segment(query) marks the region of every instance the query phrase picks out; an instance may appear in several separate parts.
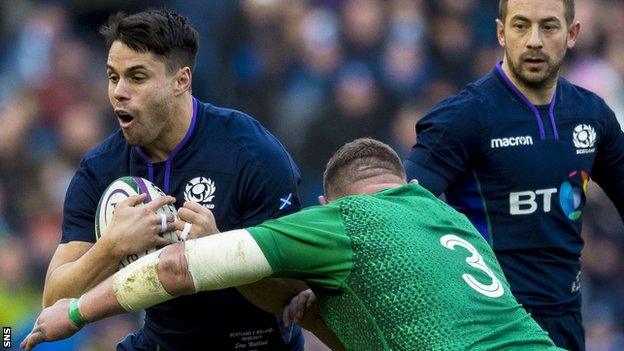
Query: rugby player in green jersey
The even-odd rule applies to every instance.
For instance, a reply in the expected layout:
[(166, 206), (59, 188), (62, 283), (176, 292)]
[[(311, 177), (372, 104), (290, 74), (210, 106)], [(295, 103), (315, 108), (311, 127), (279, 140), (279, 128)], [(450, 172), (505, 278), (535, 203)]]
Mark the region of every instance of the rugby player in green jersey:
[[(557, 350), (551, 340), (514, 298), (490, 247), (466, 218), (416, 184), (406, 184), (404, 171), (397, 155), (387, 145), (371, 139), (358, 139), (342, 147), (329, 161), (324, 176), (325, 205), (313, 207), (254, 227), (208, 236), (171, 245), (144, 257), (123, 269), (78, 299), (63, 299), (43, 311), (22, 346), (29, 349), (40, 342), (68, 337), (86, 323), (127, 311), (137, 311), (180, 295), (247, 284), (268, 277), (294, 278), (303, 280), (315, 291), (319, 316), (339, 341), (328, 340), (322, 328), (318, 328), (321, 339), (337, 348), (352, 350)], [(317, 328), (306, 324), (304, 319), (301, 324), (316, 333)], [(212, 311), (197, 311), (208, 314)]]

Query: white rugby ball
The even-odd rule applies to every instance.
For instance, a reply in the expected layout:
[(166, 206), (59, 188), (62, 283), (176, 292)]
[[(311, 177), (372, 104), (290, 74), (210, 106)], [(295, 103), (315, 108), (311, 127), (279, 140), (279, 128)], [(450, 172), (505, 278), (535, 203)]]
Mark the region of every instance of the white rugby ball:
[[(126, 176), (118, 179), (111, 183), (104, 192), (98, 204), (95, 217), (95, 232), (97, 241), (105, 232), (105, 230), (111, 222), (116, 204), (123, 201), (131, 196), (147, 193), (147, 197), (144, 203), (147, 203), (155, 199), (166, 195), (158, 187), (149, 181), (140, 177)], [(159, 249), (161, 247), (154, 247), (148, 250), (127, 256), (120, 262), (118, 270), (135, 261), (143, 256)], [(177, 212), (175, 208), (171, 203), (158, 209), (155, 213), (171, 213), (177, 217)], [(160, 235), (173, 241), (178, 241), (178, 237), (174, 230)]]

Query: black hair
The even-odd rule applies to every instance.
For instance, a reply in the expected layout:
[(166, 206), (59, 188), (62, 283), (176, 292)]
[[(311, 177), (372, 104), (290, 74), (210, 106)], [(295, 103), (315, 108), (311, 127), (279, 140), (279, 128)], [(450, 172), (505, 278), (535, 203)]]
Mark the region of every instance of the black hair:
[(195, 61), (198, 49), (198, 33), (192, 26), (187, 18), (182, 15), (168, 9), (152, 9), (130, 15), (118, 12), (109, 18), (107, 24), (102, 26), (99, 31), (105, 40), (108, 51), (115, 41), (119, 41), (135, 51), (143, 53), (151, 53), (163, 59), (169, 72), (188, 66), (192, 71), (195, 65)]
[[(556, 0), (559, 1), (563, 1), (564, 6), (565, 10), (564, 16), (567, 24), (571, 25), (575, 17), (575, 4), (574, 0)], [(507, 6), (508, 0), (499, 0), (499, 19), (504, 23), (507, 13)]]

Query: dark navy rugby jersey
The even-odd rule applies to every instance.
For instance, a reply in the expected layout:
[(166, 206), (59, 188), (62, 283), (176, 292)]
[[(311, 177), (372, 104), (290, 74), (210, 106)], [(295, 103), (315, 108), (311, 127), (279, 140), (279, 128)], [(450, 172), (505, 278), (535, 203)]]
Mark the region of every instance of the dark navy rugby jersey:
[[(180, 207), (187, 200), (197, 202), (212, 210), (221, 231), (253, 226), (266, 220), (294, 212), (300, 208), (297, 187), (300, 181), (300, 173), (293, 160), (280, 143), (254, 119), (238, 111), (220, 108), (193, 99), (194, 109), (191, 125), (183, 140), (174, 150), (166, 162), (152, 164), (140, 147), (129, 147), (120, 131), (113, 134), (83, 158), (66, 194), (61, 244), (71, 241), (95, 242), (94, 227), (94, 215), (99, 198), (110, 183), (121, 176), (133, 175), (149, 179), (161, 188), (165, 193), (177, 197), (176, 207)], [(164, 350), (191, 350), (198, 349), (223, 350), (240, 349), (267, 350), (298, 349), (293, 346), (303, 342), (299, 331), (291, 341), (292, 348), (285, 347), (275, 317), (255, 307), (232, 288), (213, 292), (203, 292), (193, 295), (181, 297), (147, 309), (143, 331)]]
[(576, 311), (580, 304), (580, 255), (583, 244), (581, 236), (581, 219), (587, 183), (590, 177), (603, 188), (622, 214), (624, 210), (624, 138), (614, 114), (599, 96), (559, 78), (555, 96), (549, 106), (533, 106), (509, 80), (499, 63), (493, 71), (458, 94), (439, 103), (417, 125), (417, 142), (405, 162), (408, 178), (417, 178), (421, 185), (437, 195), (445, 193), (448, 204), (466, 215), (493, 247), (517, 299), (527, 307), (555, 312)]

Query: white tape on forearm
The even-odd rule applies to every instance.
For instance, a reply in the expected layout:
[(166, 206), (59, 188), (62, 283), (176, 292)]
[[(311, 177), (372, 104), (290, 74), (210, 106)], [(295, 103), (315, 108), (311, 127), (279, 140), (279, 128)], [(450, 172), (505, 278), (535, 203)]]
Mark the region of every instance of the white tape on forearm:
[(188, 222), (186, 222), (182, 231), (180, 235), (180, 239), (184, 242), (187, 238), (190, 231), (192, 227), (192, 224)]
[(139, 311), (172, 298), (172, 296), (166, 292), (158, 277), (157, 266), (162, 249), (142, 257), (113, 275), (113, 289), (119, 303), (126, 311), (131, 312)]
[(210, 290), (215, 290), (242, 285), (254, 282), (269, 276), (273, 273), (270, 265), (257, 243), (247, 231), (241, 229), (185, 241), (185, 254), (188, 264), (188, 269), (192, 277), (196, 292)]
[(160, 213), (161, 221), (161, 228), (160, 233), (164, 233), (167, 232), (167, 218), (165, 213)]

